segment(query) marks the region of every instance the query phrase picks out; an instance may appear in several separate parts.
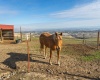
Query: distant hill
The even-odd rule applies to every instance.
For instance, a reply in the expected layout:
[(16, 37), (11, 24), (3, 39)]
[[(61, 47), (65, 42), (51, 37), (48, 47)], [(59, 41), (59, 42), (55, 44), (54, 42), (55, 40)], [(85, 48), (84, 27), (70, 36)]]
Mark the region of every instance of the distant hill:
[[(100, 32), (100, 28), (96, 28), (92, 27), (94, 28), (63, 28), (55, 29), (57, 28), (53, 29), (52, 28), (50, 29), (39, 29), (31, 30), (33, 29), (29, 30), (31, 29), (26, 30), (28, 29), (22, 29), (22, 32), (26, 33), (30, 32), (28, 33), (38, 32), (39, 33), (44, 32), (48, 32), (52, 33), (57, 32), (65, 32), (63, 33), (70, 32), (76, 32), (74, 33), (79, 32), (97, 32), (99, 30)], [(15, 32), (20, 32), (20, 30), (15, 28)]]

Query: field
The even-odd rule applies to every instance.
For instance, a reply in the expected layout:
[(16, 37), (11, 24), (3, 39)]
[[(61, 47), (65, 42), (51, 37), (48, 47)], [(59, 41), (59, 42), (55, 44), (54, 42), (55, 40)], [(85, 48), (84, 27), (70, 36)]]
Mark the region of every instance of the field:
[(44, 57), (42, 53), (40, 55), (39, 48), (39, 41), (38, 37), (34, 37), (30, 43), (29, 41), (30, 57), (30, 73), (27, 72), (28, 63), (27, 62), (27, 50), (26, 41), (22, 41), (24, 42), (18, 44), (12, 43), (13, 44), (4, 43), (0, 44), (0, 78), (1, 78), (0, 80), (100, 80), (100, 50), (96, 50), (95, 48), (85, 45), (82, 44), (82, 40), (80, 39), (69, 39), (63, 38), (63, 45), (62, 50), (60, 54), (60, 58), (61, 66), (58, 66), (57, 63), (56, 51), (53, 52), (53, 57), (52, 59), (53, 65), (49, 65), (49, 48), (47, 52), (48, 55), (46, 59), (44, 59)]

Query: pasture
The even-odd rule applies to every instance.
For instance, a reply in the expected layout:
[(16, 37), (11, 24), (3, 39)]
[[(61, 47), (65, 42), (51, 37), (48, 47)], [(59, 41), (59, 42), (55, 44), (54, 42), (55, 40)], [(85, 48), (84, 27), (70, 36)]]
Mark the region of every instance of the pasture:
[(30, 56), (30, 73), (27, 73), (27, 48), (26, 43), (25, 41), (21, 43), (17, 44), (7, 44), (9, 43), (4, 44), (0, 44), (0, 78), (4, 80), (6, 79), (7, 80), (99, 80), (100, 78), (100, 50), (96, 50), (95, 48), (85, 45), (82, 44), (82, 39), (71, 39), (63, 38), (63, 43), (62, 50), (60, 54), (60, 58), (61, 66), (58, 66), (57, 63), (57, 55), (55, 51), (53, 53), (52, 61), (52, 65), (49, 64), (49, 49), (47, 49), (47, 57), (45, 60), (42, 52), (40, 55), (39, 48), (40, 50), (39, 37), (33, 37), (31, 42), (29, 42)]

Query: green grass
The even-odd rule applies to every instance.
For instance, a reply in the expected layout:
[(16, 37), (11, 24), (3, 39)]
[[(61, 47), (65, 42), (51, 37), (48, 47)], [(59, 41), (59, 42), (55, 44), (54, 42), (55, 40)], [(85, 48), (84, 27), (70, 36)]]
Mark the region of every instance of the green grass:
[[(62, 51), (62, 53), (66, 55), (67, 54), (68, 55), (79, 56), (80, 59), (84, 61), (91, 61), (96, 60), (100, 60), (100, 51), (94, 51), (94, 50), (83, 54), (83, 53), (79, 51), (76, 51), (71, 47), (64, 46), (66, 47), (63, 46)], [(63, 38), (63, 45), (64, 45), (69, 44), (82, 44), (83, 40), (81, 39), (77, 39), (73, 38), (71, 39)], [(94, 47), (95, 47), (97, 43), (96, 42), (96, 38), (88, 38), (90, 39), (86, 39), (87, 43), (88, 46), (89, 44)], [(88, 55), (85, 55), (86, 54)]]
[(39, 38), (37, 37), (33, 37), (31, 42), (29, 42), (30, 48), (31, 50), (35, 51), (39, 51), (40, 49), (40, 45)]
[(81, 59), (85, 61), (91, 61), (96, 60), (100, 60), (100, 51), (96, 51), (98, 52), (95, 52), (91, 55), (86, 56), (82, 56)]
[(83, 40), (82, 39), (70, 38), (63, 38), (63, 44), (82, 44)]
[(90, 38), (88, 39), (84, 39), (87, 41), (97, 41), (97, 38)]
[[(67, 44), (82, 44), (83, 40), (82, 39), (75, 39), (75, 38), (63, 38), (63, 47), (62, 48), (61, 54), (63, 54), (63, 55), (70, 55), (75, 57), (77, 57), (77, 56), (80, 57), (80, 59), (85, 61), (100, 60), (100, 51), (96, 51), (97, 52), (93, 51), (93, 52), (88, 52), (89, 53), (89, 55), (86, 55), (84, 56), (83, 52), (79, 50), (74, 50), (72, 46), (67, 46)], [(32, 41), (31, 42), (29, 42), (30, 48), (31, 51), (36, 51), (39, 52), (40, 49), (39, 37), (32, 37)], [(94, 39), (87, 39), (88, 41), (94, 41), (94, 40), (97, 40), (95, 38)], [(47, 52), (49, 52), (48, 50)], [(48, 49), (49, 50), (49, 49)]]

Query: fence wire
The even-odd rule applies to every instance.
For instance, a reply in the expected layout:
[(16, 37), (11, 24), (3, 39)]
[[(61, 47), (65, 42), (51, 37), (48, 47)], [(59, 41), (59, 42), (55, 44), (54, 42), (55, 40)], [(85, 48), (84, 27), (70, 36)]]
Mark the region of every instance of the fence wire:
[[(83, 45), (84, 44), (88, 46), (90, 46), (96, 48), (97, 48), (97, 45), (100, 46), (100, 41), (97, 40), (100, 40), (99, 38), (100, 36), (98, 36), (98, 32), (96, 31), (91, 31), (83, 32), (79, 31), (81, 32), (67, 32), (63, 33), (63, 43), (66, 44), (82, 44)], [(39, 37), (40, 33), (41, 32), (37, 33), (39, 32), (35, 33), (25, 33), (19, 34), (21, 33), (15, 33), (15, 39), (21, 39), (21, 35), (22, 35), (22, 39), (23, 41), (26, 40), (26, 35), (30, 36), (29, 37), (29, 41), (30, 40), (36, 39), (33, 37)], [(99, 34), (100, 34), (100, 33), (99, 32)]]

